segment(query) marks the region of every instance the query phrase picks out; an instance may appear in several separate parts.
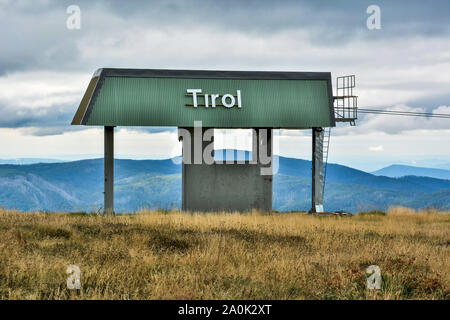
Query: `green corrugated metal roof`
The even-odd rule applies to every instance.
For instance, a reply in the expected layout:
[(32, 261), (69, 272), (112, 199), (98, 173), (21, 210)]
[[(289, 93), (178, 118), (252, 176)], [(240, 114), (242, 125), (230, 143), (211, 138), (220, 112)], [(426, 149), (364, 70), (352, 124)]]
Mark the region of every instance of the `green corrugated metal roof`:
[[(335, 125), (331, 91), (331, 73), (269, 72), (205, 71), (156, 70), (101, 69), (94, 74), (93, 80), (98, 77), (99, 81), (92, 81), (71, 124), (78, 124), (108, 126), (164, 126), (193, 127), (195, 121), (202, 121), (203, 127), (244, 128), (258, 127), (293, 128), (327, 127)], [(207, 108), (203, 106), (192, 107), (193, 98), (187, 95), (187, 89), (202, 89), (202, 94), (228, 94), (237, 95), (237, 90), (240, 90), (241, 106), (228, 108), (221, 106)], [(198, 97), (199, 105), (204, 104), (204, 97)], [(221, 104), (219, 96), (216, 104)]]

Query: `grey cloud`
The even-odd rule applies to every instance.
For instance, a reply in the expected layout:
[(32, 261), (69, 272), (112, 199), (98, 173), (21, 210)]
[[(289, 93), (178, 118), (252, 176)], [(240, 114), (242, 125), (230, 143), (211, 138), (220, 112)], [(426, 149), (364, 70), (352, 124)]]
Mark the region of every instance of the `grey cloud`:
[[(418, 54), (413, 62), (403, 62), (404, 58), (395, 50), (380, 55), (378, 60), (364, 50), (365, 44), (372, 49), (370, 42), (382, 41), (384, 48), (398, 39), (410, 38), (414, 41), (421, 37), (442, 37), (442, 43), (449, 41), (450, 36), (448, 15), (450, 4), (448, 0), (434, 1), (432, 5), (422, 1), (395, 1), (379, 0), (375, 1), (382, 9), (382, 31), (370, 32), (365, 28), (366, 7), (375, 2), (370, 0), (306, 1), (201, 1), (197, 0), (177, 1), (75, 1), (82, 9), (82, 30), (68, 30), (65, 26), (67, 7), (74, 1), (49, 1), (10, 1), (0, 7), (0, 37), (3, 43), (0, 52), (0, 74), (34, 70), (54, 70), (66, 72), (70, 76), (74, 71), (90, 73), (99, 67), (170, 67), (207, 68), (222, 66), (232, 69), (280, 69), (284, 68), (332, 70), (337, 75), (353, 72), (362, 74), (368, 66), (373, 69), (380, 65), (409, 64), (419, 67), (425, 62), (433, 65), (435, 60), (444, 63), (450, 62), (448, 56), (425, 59)], [(14, 106), (0, 106), (3, 117), (0, 121), (1, 127), (20, 127), (39, 126), (43, 128), (38, 134), (57, 132), (61, 126), (69, 125), (78, 103), (71, 105), (57, 105), (31, 109)], [(425, 89), (430, 93), (415, 104), (411, 101), (405, 101), (412, 105), (425, 105), (424, 100), (440, 95), (445, 101), (446, 82), (440, 85), (439, 93), (435, 92), (436, 86), (432, 81), (425, 79), (416, 83), (407, 78), (396, 82), (395, 88), (386, 73), (386, 82), (366, 82), (366, 87), (410, 90)], [(285, 31), (300, 32), (308, 34), (305, 39), (287, 38)], [(201, 39), (204, 34), (189, 35), (190, 30), (209, 32), (216, 38)], [(146, 33), (157, 34), (161, 39), (138, 38)], [(140, 128), (141, 131), (152, 132), (167, 131), (163, 128)], [(359, 47), (347, 46), (353, 41), (360, 41)], [(427, 111), (436, 105), (430, 102)], [(334, 52), (344, 47), (346, 52)], [(380, 81), (380, 75), (372, 76)]]
[(41, 107), (32, 109), (8, 105), (0, 105), (0, 113), (2, 116), (0, 119), (0, 127), (8, 128), (40, 126), (47, 127), (64, 126), (70, 124), (71, 121), (76, 110), (72, 104), (68, 104), (66, 105), (56, 105), (49, 107)]
[(247, 31), (258, 30), (266, 32), (288, 28), (320, 27), (332, 32), (338, 29), (342, 29), (353, 32), (364, 27), (367, 16), (366, 9), (369, 5), (375, 4), (380, 6), (382, 10), (382, 18), (389, 31), (398, 31), (417, 34), (422, 32), (426, 35), (445, 32), (449, 32), (448, 12), (450, 11), (450, 3), (445, 0), (437, 0), (430, 4), (420, 0), (405, 1), (379, 0), (346, 0), (328, 1), (322, 0), (310, 1), (306, 0), (276, 1), (253, 0), (247, 1), (236, 0), (226, 1), (150, 1), (133, 1), (133, 3), (115, 0), (113, 1), (102, 1), (102, 6), (118, 15), (149, 20), (165, 24), (190, 23), (209, 25), (220, 25), (228, 29), (236, 28)]
[(79, 66), (74, 62), (77, 62), (80, 53), (77, 47), (77, 40), (86, 32), (82, 31), (78, 33), (72, 32), (65, 27), (65, 21), (67, 16), (65, 9), (57, 10), (53, 9), (49, 11), (39, 10), (32, 11), (28, 10), (15, 11), (13, 8), (0, 8), (0, 37), (2, 40), (2, 49), (0, 52), (0, 75), (8, 72), (28, 70), (38, 70), (42, 69), (51, 70), (55, 70), (60, 68), (71, 69)]
[(106, 38), (136, 28), (152, 30), (164, 30), (169, 28), (179, 33), (183, 33), (192, 28), (198, 28), (266, 37), (271, 34), (288, 30), (307, 30), (311, 44), (323, 46), (341, 46), (356, 39), (374, 40), (392, 37), (450, 35), (449, 20), (450, 2), (446, 0), (434, 1), (432, 6), (422, 1), (411, 1), (405, 2), (380, 0), (376, 3), (381, 6), (383, 30), (379, 32), (370, 32), (365, 28), (366, 8), (374, 1), (364, 0), (338, 1), (196, 1), (192, 0), (182, 1), (76, 1), (82, 11), (82, 30), (66, 30), (65, 23), (67, 16), (65, 9), (72, 1), (49, 1), (17, 2), (11, 1), (0, 7), (0, 38), (6, 44), (0, 54), (0, 72), (43, 68), (50, 69), (58, 68), (91, 70), (97, 68), (94, 61), (83, 59), (78, 43), (93, 34)]
[(73, 126), (63, 125), (59, 124), (61, 125), (49, 126), (43, 126), (37, 127), (39, 126), (27, 127), (21, 128), (22, 133), (29, 135), (38, 136), (43, 136), (60, 135), (68, 132), (72, 132), (85, 130), (90, 129), (84, 126)]

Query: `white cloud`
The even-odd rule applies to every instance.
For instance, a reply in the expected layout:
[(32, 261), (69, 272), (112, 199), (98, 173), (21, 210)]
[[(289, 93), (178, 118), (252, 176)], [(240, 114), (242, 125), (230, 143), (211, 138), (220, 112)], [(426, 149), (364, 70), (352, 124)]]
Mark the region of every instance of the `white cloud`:
[[(73, 159), (83, 158), (87, 155), (98, 157), (103, 157), (103, 128), (91, 127), (76, 127), (85, 130), (73, 131), (69, 131), (57, 135), (37, 136), (28, 134), (33, 128), (18, 129), (6, 128), (0, 128), (0, 136), (5, 138), (0, 139), (0, 158), (22, 157), (61, 158), (61, 157)], [(123, 156), (135, 158), (167, 158), (181, 154), (181, 145), (178, 141), (176, 132), (165, 131), (163, 132), (153, 133), (131, 130), (124, 128), (120, 128), (115, 130), (115, 155), (119, 157)]]
[[(87, 2), (81, 4), (83, 24), (81, 31), (68, 31), (65, 27), (66, 14), (64, 5), (57, 2), (45, 2), (28, 7), (7, 5), (10, 15), (0, 9), (0, 21), (6, 27), (0, 28), (0, 34), (10, 45), (0, 52), (0, 71), (5, 70), (22, 70), (0, 77), (0, 105), (6, 108), (13, 125), (30, 125), (29, 118), (34, 117), (42, 120), (42, 126), (56, 125), (52, 119), (46, 124), (45, 115), (51, 116), (48, 107), (67, 110), (69, 104), (77, 105), (93, 71), (99, 67), (167, 68), (200, 69), (323, 71), (331, 71), (334, 75), (356, 74), (357, 87), (355, 92), (359, 97), (359, 106), (388, 106), (447, 94), (450, 86), (450, 73), (441, 71), (450, 69), (450, 36), (444, 32), (440, 37), (419, 34), (415, 35), (402, 32), (394, 34), (382, 30), (376, 38), (362, 25), (360, 29), (346, 25), (333, 26), (329, 23), (318, 23), (308, 15), (314, 12), (333, 20), (347, 13), (305, 3), (272, 6), (265, 3), (255, 7), (244, 7), (238, 15), (227, 12), (218, 18), (212, 19), (209, 13), (223, 11), (221, 5), (213, 2), (194, 10), (187, 4), (156, 2), (149, 13), (144, 15), (139, 8), (148, 4), (107, 5), (103, 3), (94, 6)], [(318, 34), (327, 30), (342, 33), (342, 28), (349, 28), (353, 36), (337, 42), (317, 40)], [(227, 26), (228, 21), (239, 22), (248, 10), (258, 10), (248, 20), (232, 26)], [(203, 18), (193, 23), (189, 15), (192, 11)], [(13, 38), (8, 28), (14, 28), (22, 36)], [(295, 21), (295, 17), (303, 17), (303, 21)], [(272, 7), (271, 15), (264, 11)], [(262, 32), (260, 27), (271, 32)], [(125, 10), (117, 10), (118, 5)]]
[(379, 146), (370, 146), (368, 149), (371, 151), (383, 151), (384, 149), (382, 145), (377, 145)]
[(48, 108), (57, 105), (72, 103), (78, 104), (90, 79), (90, 75), (85, 73), (64, 72), (42, 71), (31, 71), (27, 72), (19, 72), (3, 75), (0, 79), (0, 104), (16, 109), (35, 109)]
[[(67, 126), (66, 130), (70, 130), (70, 121), (75, 113), (90, 79), (90, 75), (83, 73), (77, 73), (46, 71), (30, 71), (28, 72), (18, 72), (4, 75), (0, 77), (0, 112), (2, 116), (0, 120), (0, 127), (17, 127), (40, 126), (44, 130), (37, 130), (42, 133), (48, 131), (50, 135), (53, 130), (48, 130), (48, 127), (56, 127)], [(38, 131), (36, 130), (31, 130), (30, 133)]]

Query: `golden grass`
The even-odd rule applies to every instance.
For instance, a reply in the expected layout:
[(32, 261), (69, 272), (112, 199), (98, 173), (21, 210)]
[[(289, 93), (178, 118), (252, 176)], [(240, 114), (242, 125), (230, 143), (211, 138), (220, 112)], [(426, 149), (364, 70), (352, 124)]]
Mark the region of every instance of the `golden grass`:
[[(427, 211), (418, 212), (403, 208), (391, 208), (386, 216), (319, 217), (298, 213), (264, 215), (255, 212), (246, 214), (191, 214), (176, 212), (142, 212), (138, 214), (113, 217), (59, 213), (27, 213), (0, 210), (0, 299), (276, 299), (450, 299), (449, 231), (450, 214)], [(383, 282), (381, 290), (368, 290), (365, 286), (365, 269), (372, 264), (380, 266)], [(66, 269), (71, 263), (80, 267), (82, 287), (78, 292), (66, 289)]]

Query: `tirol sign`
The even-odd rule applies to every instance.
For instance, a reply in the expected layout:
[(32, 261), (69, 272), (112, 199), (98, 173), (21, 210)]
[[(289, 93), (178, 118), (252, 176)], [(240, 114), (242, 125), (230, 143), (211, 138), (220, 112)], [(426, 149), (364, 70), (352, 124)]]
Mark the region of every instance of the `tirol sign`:
[[(192, 97), (192, 103), (186, 105), (186, 106), (195, 108), (200, 107), (212, 108), (221, 107), (230, 108), (235, 107), (240, 108), (242, 107), (241, 94), (241, 90), (237, 90), (235, 95), (231, 94), (203, 94), (201, 89), (187, 89), (186, 97)], [(202, 101), (199, 101), (199, 98), (202, 98)], [(220, 99), (218, 104), (217, 99)]]
[(98, 126), (145, 126), (168, 127), (192, 127), (195, 121), (202, 121), (204, 128), (282, 128), (299, 129), (335, 126), (331, 80), (331, 73), (297, 72), (271, 72), (231, 71), (114, 69), (106, 68), (96, 72), (90, 82), (72, 123), (76, 124)]

